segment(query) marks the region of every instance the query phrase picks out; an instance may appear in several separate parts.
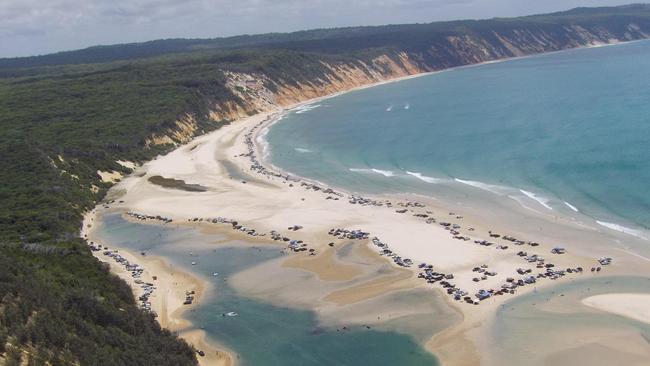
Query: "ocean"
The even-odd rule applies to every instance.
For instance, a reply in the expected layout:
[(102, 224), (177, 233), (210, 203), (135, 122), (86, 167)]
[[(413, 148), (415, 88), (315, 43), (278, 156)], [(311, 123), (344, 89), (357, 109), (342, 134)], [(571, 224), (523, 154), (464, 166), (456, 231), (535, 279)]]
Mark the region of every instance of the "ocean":
[(292, 173), (355, 192), (378, 193), (415, 193), (466, 201), (478, 195), (495, 200), (510, 201), (535, 212), (576, 217), (603, 230), (614, 230), (632, 237), (649, 239), (650, 218), (650, 42), (642, 41), (612, 46), (572, 50), (451, 70), (347, 93), (292, 110), (266, 132), (268, 160), (277, 167)]

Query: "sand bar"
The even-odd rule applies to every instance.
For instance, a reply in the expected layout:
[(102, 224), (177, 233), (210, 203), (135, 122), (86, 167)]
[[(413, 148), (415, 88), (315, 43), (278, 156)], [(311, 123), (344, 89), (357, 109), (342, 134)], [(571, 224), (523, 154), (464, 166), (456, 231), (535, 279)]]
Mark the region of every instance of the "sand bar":
[(615, 314), (650, 324), (650, 294), (618, 293), (612, 293), (593, 296), (583, 299), (582, 303), (587, 306), (603, 311)]

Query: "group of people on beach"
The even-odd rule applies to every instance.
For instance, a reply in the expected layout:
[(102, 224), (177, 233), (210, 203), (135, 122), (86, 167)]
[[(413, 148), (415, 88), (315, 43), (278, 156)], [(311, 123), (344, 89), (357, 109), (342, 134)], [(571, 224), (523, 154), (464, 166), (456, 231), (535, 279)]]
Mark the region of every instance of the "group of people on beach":
[(155, 312), (152, 311), (150, 299), (157, 287), (152, 282), (144, 282), (141, 278), (145, 268), (136, 263), (132, 263), (120, 254), (118, 250), (112, 250), (108, 247), (91, 241), (89, 244), (90, 249), (94, 252), (101, 252), (105, 257), (113, 259), (115, 263), (122, 266), (131, 276), (134, 280), (134, 283), (142, 289), (142, 293), (138, 298), (141, 307), (145, 310), (149, 311), (156, 316)]

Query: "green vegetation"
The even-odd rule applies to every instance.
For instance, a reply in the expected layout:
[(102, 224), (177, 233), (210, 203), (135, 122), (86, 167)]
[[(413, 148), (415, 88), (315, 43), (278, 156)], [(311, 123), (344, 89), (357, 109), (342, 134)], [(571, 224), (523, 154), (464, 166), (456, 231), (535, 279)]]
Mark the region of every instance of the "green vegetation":
[(501, 18), (475, 21), (469, 20), (438, 22), (423, 24), (353, 27), (301, 31), (290, 33), (273, 33), (257, 35), (245, 35), (225, 38), (203, 39), (171, 39), (129, 44), (90, 47), (86, 49), (33, 57), (13, 58), (0, 60), (0, 69), (77, 64), (102, 63), (121, 60), (143, 59), (157, 56), (206, 50), (261, 49), (288, 49), (300, 51), (339, 53), (352, 52), (375, 47), (398, 47), (407, 49), (419, 46), (423, 42), (430, 44), (435, 40), (451, 34), (461, 34), (474, 33), (486, 36), (485, 30), (500, 29), (510, 31), (518, 27), (526, 29), (540, 27), (548, 30), (572, 24), (579, 24), (592, 31), (596, 25), (611, 30), (618, 28), (622, 31), (621, 24), (638, 23), (647, 23), (650, 12), (650, 4), (635, 4), (626, 6), (591, 8), (578, 8), (563, 12), (514, 18)]
[[(145, 161), (174, 147), (147, 143), (153, 135), (170, 135), (180, 117), (189, 116), (196, 122), (196, 135), (215, 129), (230, 121), (212, 119), (210, 112), (229, 103), (250, 114), (256, 111), (226, 87), (226, 71), (263, 74), (267, 89), (275, 92), (284, 85), (319, 84), (339, 78), (323, 63), (361, 67), (368, 75), (388, 72), (384, 65), (372, 63), (377, 56), (385, 55), (400, 65), (399, 53), (404, 53), (423, 70), (438, 69), (515, 55), (498, 37), (510, 37), (513, 45), (529, 54), (572, 47), (591, 41), (567, 26), (579, 26), (597, 40), (642, 38), (650, 32), (650, 6), (637, 6), (595, 9), (577, 9), (569, 12), (522, 18), (315, 30), (285, 34), (272, 34), (205, 40), (166, 40), (137, 44), (98, 47), (37, 57), (0, 60), (0, 276), (0, 363), (15, 364), (28, 360), (30, 365), (191, 365), (197, 363), (192, 347), (160, 328), (151, 315), (139, 309), (128, 287), (93, 257), (82, 239), (78, 238), (83, 213), (101, 201), (110, 185), (101, 181), (97, 170), (130, 173), (116, 160)], [(183, 187), (188, 185), (161, 177), (153, 183)], [(544, 34), (545, 43), (538, 42), (533, 34)], [(462, 46), (455, 45), (450, 38), (465, 40)]]
[(178, 189), (187, 191), (192, 192), (204, 192), (208, 189), (200, 185), (194, 184), (188, 184), (184, 181), (170, 178), (166, 178), (158, 175), (147, 178), (149, 179), (147, 180), (153, 184), (161, 186), (167, 188)]
[[(151, 315), (135, 308), (130, 288), (122, 281), (108, 273), (108, 269), (98, 264), (94, 258), (86, 253), (86, 245), (79, 239), (62, 244), (54, 245), (3, 246), (0, 250), (0, 290), (2, 302), (0, 339), (9, 340), (12, 345), (4, 347), (15, 351), (7, 359), (20, 358), (32, 365), (63, 365), (70, 364), (93, 365), (193, 365), (195, 361), (194, 351), (167, 331), (160, 328)], [(28, 345), (21, 354), (15, 345)]]
[[(182, 111), (208, 108), (197, 103), (199, 92), (227, 99), (224, 89), (201, 87), (205, 82), (220, 85), (220, 73), (207, 75), (210, 70), (194, 70), (185, 77), (181, 76), (186, 70), (180, 69), (176, 77), (166, 69), (118, 65), (107, 70), (10, 79), (0, 81), (0, 217), (0, 340), (6, 363), (29, 360), (30, 364), (133, 365), (195, 365), (196, 357), (192, 348), (167, 331), (162, 331), (151, 315), (139, 309), (127, 284), (109, 273), (91, 254), (84, 242), (77, 238), (83, 211), (92, 208), (110, 186), (100, 181), (96, 170), (115, 170), (128, 173), (127, 169), (114, 162), (118, 159), (142, 161), (164, 150), (165, 146), (145, 148), (145, 137), (170, 127)], [(205, 128), (217, 128), (220, 122), (205, 122)]]

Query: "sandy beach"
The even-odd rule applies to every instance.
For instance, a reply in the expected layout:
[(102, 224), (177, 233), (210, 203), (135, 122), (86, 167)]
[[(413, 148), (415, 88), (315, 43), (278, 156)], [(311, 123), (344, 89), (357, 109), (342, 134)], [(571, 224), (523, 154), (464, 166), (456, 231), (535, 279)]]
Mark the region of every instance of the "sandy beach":
[[(321, 289), (296, 301), (298, 306), (317, 309), (323, 318), (334, 318), (333, 307), (360, 304), (397, 291), (420, 288), (437, 290), (463, 319), (424, 342), (446, 365), (473, 365), (480, 362), (476, 348), (487, 320), (507, 299), (576, 278), (599, 274), (632, 274), (647, 263), (645, 258), (618, 252), (612, 265), (603, 265), (596, 260), (609, 253), (606, 244), (610, 238), (569, 220), (541, 216), (536, 219), (548, 223), (550, 230), (537, 230), (538, 223), (513, 227), (511, 223), (498, 218), (483, 219), (482, 211), (469, 208), (461, 212), (435, 199), (408, 195), (370, 197), (327, 186), (285, 173), (263, 161), (263, 136), (266, 129), (293, 106), (263, 113), (227, 125), (136, 168), (135, 173), (123, 179), (111, 190), (108, 200), (120, 200), (111, 204), (111, 210), (132, 214), (129, 219), (153, 225), (164, 224), (161, 219), (202, 230), (212, 230), (252, 242), (274, 242), (288, 253), (278, 268), (311, 272)], [(129, 260), (146, 267), (143, 277), (156, 283), (151, 308), (158, 314), (162, 326), (172, 329), (207, 354), (199, 359), (202, 365), (228, 365), (234, 360), (216, 345), (209, 345), (201, 331), (196, 330), (181, 316), (190, 307), (182, 305), (187, 291), (195, 291), (198, 303), (211, 290), (199, 278), (175, 269), (160, 258), (145, 257), (117, 248)], [(624, 306), (632, 294), (585, 299), (585, 305), (648, 322), (643, 309)], [(350, 242), (362, 244), (366, 264), (336, 259), (336, 249)], [(249, 296), (267, 297), (276, 290), (273, 300), (283, 305), (298, 292), (281, 293), (277, 289), (250, 290)], [(241, 275), (239, 283), (245, 294), (246, 284), (271, 272), (256, 268), (258, 272)], [(138, 287), (118, 264), (110, 268), (133, 286), (138, 296)], [(88, 215), (82, 235), (93, 239), (93, 213)], [(566, 251), (555, 255), (552, 251), (561, 242)], [(390, 266), (389, 274), (378, 274), (379, 266)]]
[(603, 311), (619, 315), (650, 324), (650, 295), (646, 294), (641, 294), (622, 293), (618, 294), (606, 294), (589, 297), (582, 300), (582, 304)]

